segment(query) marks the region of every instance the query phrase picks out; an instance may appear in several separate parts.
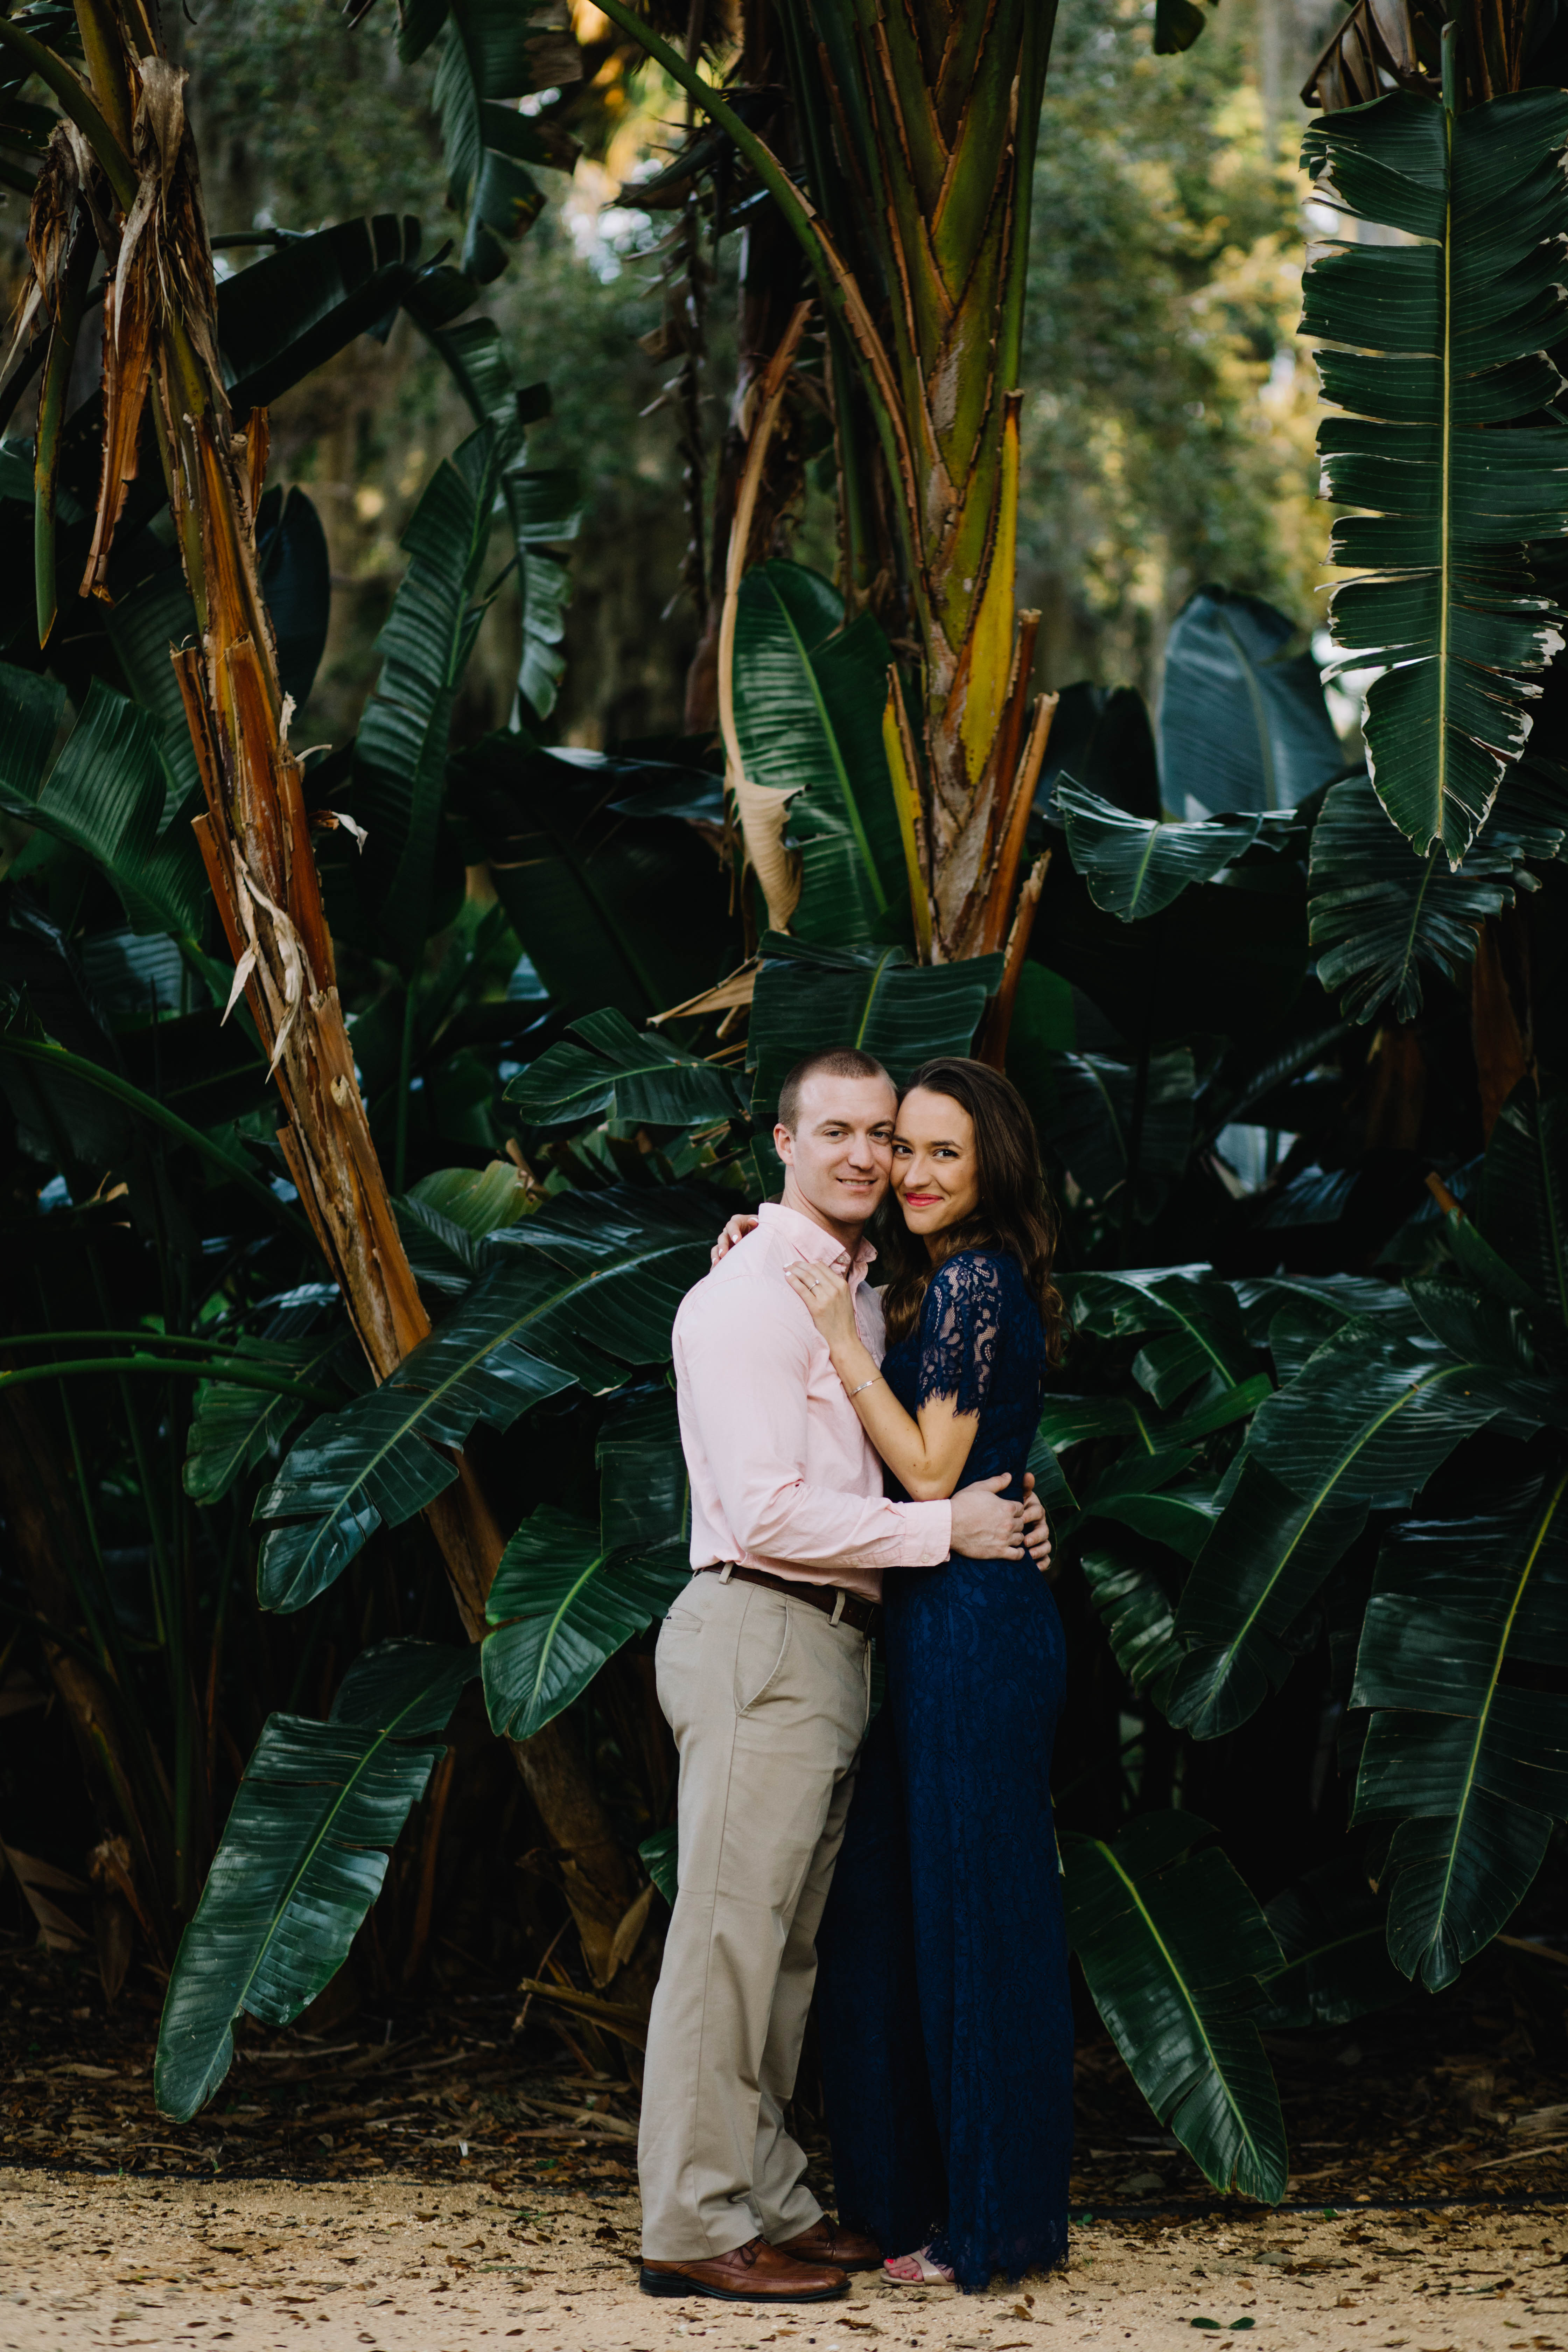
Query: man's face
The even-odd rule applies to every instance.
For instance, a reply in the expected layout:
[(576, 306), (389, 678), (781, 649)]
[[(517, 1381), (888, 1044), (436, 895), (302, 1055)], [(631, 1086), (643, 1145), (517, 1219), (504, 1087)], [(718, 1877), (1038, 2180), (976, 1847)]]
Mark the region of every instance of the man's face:
[(858, 1226), (866, 1223), (882, 1198), (889, 1180), (896, 1097), (890, 1083), (881, 1078), (844, 1078), (814, 1073), (803, 1085), (795, 1132), (776, 1125), (773, 1139), (797, 1192), (823, 1217), (835, 1225)]

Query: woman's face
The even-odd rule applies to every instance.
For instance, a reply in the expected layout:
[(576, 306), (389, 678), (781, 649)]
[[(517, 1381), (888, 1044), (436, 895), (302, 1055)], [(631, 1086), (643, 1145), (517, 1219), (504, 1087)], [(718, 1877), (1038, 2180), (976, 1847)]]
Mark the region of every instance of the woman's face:
[(973, 1213), (980, 1202), (979, 1172), (972, 1118), (952, 1097), (915, 1087), (904, 1098), (898, 1111), (892, 1144), (892, 1185), (910, 1231), (927, 1238), (965, 1221)]

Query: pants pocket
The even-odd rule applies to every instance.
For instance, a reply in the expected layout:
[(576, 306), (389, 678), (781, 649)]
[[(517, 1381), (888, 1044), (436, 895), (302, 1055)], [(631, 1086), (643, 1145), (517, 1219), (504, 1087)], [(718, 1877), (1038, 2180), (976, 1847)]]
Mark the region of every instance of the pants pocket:
[(775, 1608), (753, 1591), (750, 1592), (736, 1649), (733, 1693), (737, 1712), (744, 1716), (753, 1710), (779, 1682), (791, 1644), (791, 1612), (788, 1601), (781, 1600)]

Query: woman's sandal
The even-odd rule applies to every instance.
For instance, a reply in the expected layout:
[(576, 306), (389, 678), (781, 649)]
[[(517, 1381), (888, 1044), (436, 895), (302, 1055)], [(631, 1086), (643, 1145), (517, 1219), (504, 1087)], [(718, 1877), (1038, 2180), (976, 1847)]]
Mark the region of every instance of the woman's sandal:
[(954, 2273), (952, 2268), (931, 2259), (929, 2245), (907, 2255), (885, 2258), (883, 2264), (884, 2273), (894, 2284), (953, 2284)]

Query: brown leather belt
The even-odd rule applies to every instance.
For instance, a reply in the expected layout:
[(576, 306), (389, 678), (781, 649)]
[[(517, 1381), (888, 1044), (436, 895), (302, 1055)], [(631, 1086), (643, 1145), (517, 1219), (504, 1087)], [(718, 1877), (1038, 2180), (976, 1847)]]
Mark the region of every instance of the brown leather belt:
[(881, 1606), (845, 1592), (841, 1588), (805, 1583), (734, 1563), (715, 1562), (698, 1571), (723, 1575), (727, 1567), (730, 1579), (776, 1591), (793, 1599), (801, 1600), (830, 1617), (837, 1612), (837, 1621), (866, 1634), (873, 1634), (880, 1628)]

